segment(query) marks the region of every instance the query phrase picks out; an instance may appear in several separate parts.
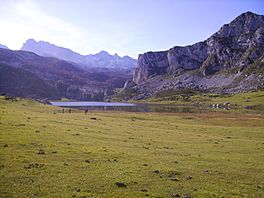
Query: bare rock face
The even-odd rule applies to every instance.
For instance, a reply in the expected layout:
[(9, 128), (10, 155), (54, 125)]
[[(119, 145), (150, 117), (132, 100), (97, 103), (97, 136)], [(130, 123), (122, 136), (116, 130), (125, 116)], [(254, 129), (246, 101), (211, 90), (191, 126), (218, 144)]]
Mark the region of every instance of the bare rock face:
[(207, 56), (207, 46), (205, 42), (200, 42), (193, 45), (184, 47), (175, 47), (169, 50), (168, 53), (167, 57), (169, 62), (169, 68), (168, 72), (173, 73), (179, 69), (189, 70), (198, 69), (206, 58)]
[(148, 52), (142, 55), (139, 55), (138, 60), (137, 67), (134, 73), (133, 80), (136, 83), (138, 83), (146, 81), (149, 77), (159, 75), (165, 74), (167, 71), (168, 66), (169, 68), (169, 62), (167, 56), (167, 51), (163, 51), (165, 52)]
[(136, 87), (136, 83), (135, 82), (131, 80), (127, 80), (125, 83), (124, 88), (123, 86), (123, 90), (125, 90), (133, 88), (135, 85)]
[[(183, 47), (174, 47), (166, 51), (154, 52), (149, 52), (139, 55), (137, 66), (134, 72), (133, 81), (137, 84), (139, 88), (146, 87), (156, 87), (152, 84), (161, 84), (165, 81), (164, 75), (172, 77), (178, 76), (180, 84), (172, 81), (173, 86), (165, 86), (159, 89), (168, 89), (186, 86), (192, 84), (193, 87), (206, 88), (210, 88), (210, 82), (202, 78), (209, 78), (213, 79), (216, 74), (217, 83), (218, 82), (229, 84), (233, 84), (234, 77), (226, 76), (222, 80), (218, 73), (232, 69), (237, 72), (240, 72), (251, 65), (257, 63), (263, 63), (264, 52), (264, 16), (255, 14), (250, 12), (247, 12), (242, 14), (230, 23), (222, 26), (219, 31), (206, 40), (195, 44)], [(196, 70), (196, 74), (191, 75), (191, 81), (184, 78), (185, 74), (193, 70)], [(236, 73), (230, 73), (229, 75), (235, 76)], [(154, 80), (159, 78), (160, 82)], [(148, 86), (143, 86), (143, 84), (148, 84)], [(260, 67), (264, 64), (260, 64), (259, 67)]]
[(201, 67), (201, 72), (205, 75), (209, 75), (214, 73), (222, 69), (227, 69), (231, 67), (238, 67), (242, 68), (247, 65), (252, 63), (263, 55), (263, 42), (264, 36), (263, 32), (264, 24), (264, 16), (255, 14), (248, 12), (241, 15), (229, 24), (225, 24), (219, 31), (210, 37), (207, 41), (207, 59), (203, 63)]

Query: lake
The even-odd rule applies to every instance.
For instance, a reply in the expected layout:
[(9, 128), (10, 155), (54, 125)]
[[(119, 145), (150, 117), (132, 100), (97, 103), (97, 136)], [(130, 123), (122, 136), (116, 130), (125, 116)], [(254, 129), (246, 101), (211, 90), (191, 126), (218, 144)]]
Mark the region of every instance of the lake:
[(127, 107), (136, 106), (138, 105), (133, 103), (115, 102), (100, 102), (86, 101), (68, 102), (55, 101), (50, 103), (55, 106), (68, 107)]
[(86, 109), (90, 110), (109, 111), (120, 111), (139, 112), (206, 112), (209, 110), (208, 109), (191, 106), (175, 105), (153, 104), (138, 104), (134, 103), (116, 102), (96, 102), (88, 101), (68, 102), (54, 101), (50, 103), (53, 105), (68, 108), (76, 108), (85, 110)]

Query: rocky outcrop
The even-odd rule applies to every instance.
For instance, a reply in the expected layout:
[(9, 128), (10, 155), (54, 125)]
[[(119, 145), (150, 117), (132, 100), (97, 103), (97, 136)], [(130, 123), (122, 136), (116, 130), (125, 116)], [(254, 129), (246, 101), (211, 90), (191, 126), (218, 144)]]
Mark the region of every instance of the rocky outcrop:
[(138, 84), (142, 83), (155, 76), (166, 74), (176, 74), (184, 70), (194, 70), (199, 69), (204, 76), (210, 75), (221, 70), (233, 67), (238, 67), (242, 69), (246, 66), (253, 63), (257, 59), (263, 56), (264, 52), (264, 47), (263, 43), (264, 39), (264, 16), (255, 14), (250, 12), (246, 12), (238, 17), (229, 24), (225, 24), (219, 31), (206, 40), (186, 47), (179, 47), (177, 46), (172, 48), (167, 51), (157, 52), (149, 52), (139, 55), (137, 67), (134, 73), (134, 82)]
[(205, 42), (200, 42), (193, 45), (188, 46), (184, 47), (175, 47), (169, 50), (167, 56), (169, 63), (168, 73), (174, 73), (178, 71), (180, 69), (189, 70), (198, 69), (206, 58), (207, 54), (207, 46)]
[[(153, 93), (158, 90), (167, 89), (192, 88), (205, 89), (212, 89), (217, 87), (219, 91), (224, 85), (226, 89), (235, 90), (235, 86), (239, 87), (238, 82), (240, 80), (244, 81), (250, 78), (243, 78), (243, 71), (248, 67), (258, 67), (262, 72), (264, 52), (264, 16), (255, 14), (250, 12), (246, 12), (239, 16), (229, 24), (225, 24), (221, 29), (205, 41), (183, 47), (174, 47), (166, 51), (154, 52), (149, 52), (139, 55), (137, 66), (134, 72), (133, 81), (138, 85), (136, 86), (143, 94), (143, 86), (145, 91), (149, 90)], [(258, 84), (252, 84), (249, 88), (262, 86), (256, 82)], [(245, 86), (242, 91), (247, 88)], [(222, 84), (222, 87), (217, 86)], [(157, 90), (152, 90), (156, 88)]]
[(124, 88), (123, 86), (123, 90), (125, 90), (133, 88), (136, 84), (136, 83), (131, 80), (127, 80), (125, 83)]
[(167, 56), (167, 52), (148, 52), (146, 53), (138, 56), (138, 66), (135, 70), (133, 79), (135, 83), (139, 83), (145, 81), (150, 77), (157, 75), (161, 75), (166, 73), (169, 66), (169, 62)]

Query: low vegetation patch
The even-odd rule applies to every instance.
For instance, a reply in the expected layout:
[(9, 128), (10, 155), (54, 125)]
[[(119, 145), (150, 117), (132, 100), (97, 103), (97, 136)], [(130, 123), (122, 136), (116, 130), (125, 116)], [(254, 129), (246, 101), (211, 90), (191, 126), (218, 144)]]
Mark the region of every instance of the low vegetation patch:
[(194, 106), (211, 107), (218, 104), (223, 107), (227, 106), (232, 110), (243, 112), (247, 112), (252, 109), (251, 113), (263, 113), (264, 105), (264, 91), (261, 89), (249, 92), (234, 94), (221, 94), (201, 92), (202, 91), (184, 90), (180, 91), (170, 90), (163, 91), (155, 95), (156, 96), (140, 102), (151, 103), (168, 104), (185, 105)]

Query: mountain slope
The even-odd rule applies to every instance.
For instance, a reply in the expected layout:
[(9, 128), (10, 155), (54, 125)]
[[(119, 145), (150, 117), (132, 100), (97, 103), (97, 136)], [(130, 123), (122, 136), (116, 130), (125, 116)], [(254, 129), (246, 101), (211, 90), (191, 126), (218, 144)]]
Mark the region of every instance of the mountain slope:
[(0, 88), (1, 92), (6, 94), (10, 96), (16, 96), (34, 98), (47, 98), (58, 99), (58, 94), (56, 93), (56, 89), (47, 84), (47, 83), (35, 74), (20, 68), (15, 68), (7, 65), (1, 64), (0, 65)]
[[(121, 70), (98, 69), (98, 68), (86, 70), (82, 69), (78, 65), (54, 58), (39, 56), (31, 52), (6, 50), (7, 49), (0, 49), (0, 63), (7, 66), (20, 69), (18, 70), (12, 70), (13, 72), (17, 71), (21, 73), (21, 70), (32, 73), (41, 79), (47, 84), (56, 90), (56, 94), (49, 92), (47, 98), (53, 98), (56, 96), (65, 97), (78, 100), (103, 100), (109, 93), (111, 94), (115, 88), (119, 88), (123, 86), (124, 82), (132, 76), (126, 71)], [(8, 77), (10, 73), (5, 74), (5, 70), (1, 70), (1, 76), (8, 75), (5, 80), (9, 81)], [(35, 98), (41, 97), (43, 96), (37, 93)], [(2, 86), (0, 91), (6, 91)], [(27, 80), (22, 76), (20, 80)], [(21, 75), (16, 75), (17, 79)], [(24, 89), (29, 89), (25, 85)], [(28, 92), (28, 90), (24, 90), (24, 92)], [(22, 96), (18, 94), (15, 96)], [(11, 90), (10, 92), (15, 92)]]
[(91, 67), (113, 68), (124, 69), (131, 69), (135, 67), (136, 65), (136, 60), (135, 60), (128, 56), (121, 57), (116, 54), (113, 56), (108, 53), (109, 52), (103, 51), (102, 51), (96, 54), (86, 55), (82, 55), (72, 51), (72, 50), (54, 45), (47, 42), (41, 41), (37, 42), (33, 39), (29, 39), (24, 43), (22, 48), (20, 49), (26, 51), (33, 52), (41, 56), (48, 57), (53, 57), (67, 61), (76, 63), (80, 65), (83, 65), (84, 68)]
[[(229, 24), (225, 24), (220, 30), (204, 41), (184, 47), (174, 47), (166, 51), (154, 52), (149, 52), (139, 55), (137, 67), (134, 73), (133, 80), (137, 85), (133, 88), (137, 91), (136, 98), (143, 98), (148, 97), (163, 90), (170, 89), (198, 89), (216, 92), (238, 92), (263, 87), (263, 75), (264, 49), (264, 16), (255, 14), (250, 12), (246, 12), (239, 16)], [(253, 71), (248, 73), (251, 69)]]

